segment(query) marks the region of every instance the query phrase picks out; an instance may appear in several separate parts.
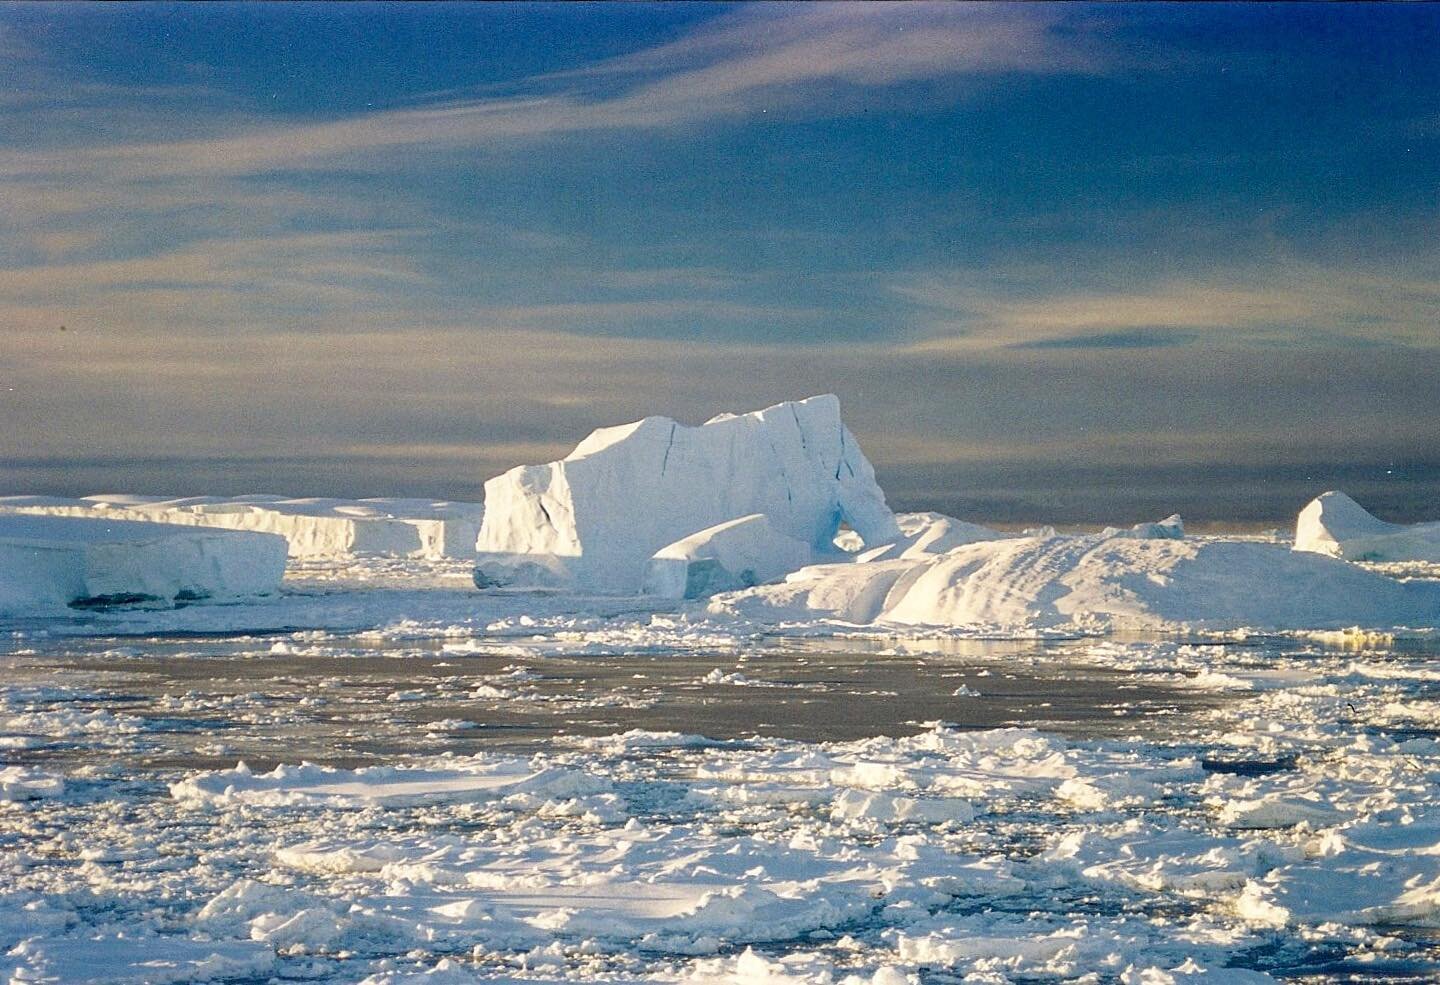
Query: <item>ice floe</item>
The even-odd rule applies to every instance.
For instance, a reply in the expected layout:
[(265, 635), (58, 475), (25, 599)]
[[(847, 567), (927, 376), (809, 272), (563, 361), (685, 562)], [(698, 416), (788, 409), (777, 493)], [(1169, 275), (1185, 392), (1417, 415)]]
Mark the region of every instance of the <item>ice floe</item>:
[(585, 775), (561, 770), (534, 770), (522, 761), (457, 762), (440, 769), (407, 769), (384, 767), (342, 770), (308, 764), (278, 767), (267, 773), (254, 774), (243, 762), (234, 769), (197, 775), (171, 787), (175, 799), (201, 804), (262, 804), (266, 806), (349, 803), (405, 805), (438, 801), (459, 802), (496, 799), (516, 795), (570, 796), (607, 790), (609, 785)]
[(0, 801), (15, 801), (57, 796), (64, 792), (64, 778), (38, 769), (16, 766), (0, 767)]

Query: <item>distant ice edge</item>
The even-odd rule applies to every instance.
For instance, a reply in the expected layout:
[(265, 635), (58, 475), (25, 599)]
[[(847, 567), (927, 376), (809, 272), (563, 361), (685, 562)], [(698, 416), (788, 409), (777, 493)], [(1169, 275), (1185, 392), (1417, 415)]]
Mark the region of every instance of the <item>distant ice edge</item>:
[(0, 513), (99, 518), (115, 521), (154, 522), (278, 534), (285, 538), (291, 558), (314, 558), (374, 555), (433, 558), (472, 558), (483, 509), (481, 504), (423, 499), (378, 499), (292, 498), (260, 494), (232, 497), (208, 496), (173, 498), (106, 493), (77, 499), (36, 496), (0, 497)]
[(0, 515), (0, 613), (46, 612), (89, 603), (152, 601), (166, 602), (237, 598), (277, 592), (286, 564), (286, 541), (273, 534), (196, 528), (143, 522), (111, 522), (97, 518), (20, 515)]

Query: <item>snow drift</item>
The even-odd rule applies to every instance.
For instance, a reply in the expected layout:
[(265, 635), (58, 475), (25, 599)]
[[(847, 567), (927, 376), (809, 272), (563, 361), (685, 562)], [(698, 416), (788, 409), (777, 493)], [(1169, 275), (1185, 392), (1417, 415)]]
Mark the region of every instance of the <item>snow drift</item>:
[(1087, 629), (1194, 627), (1323, 628), (1360, 624), (1371, 626), (1434, 625), (1440, 617), (1440, 585), (1399, 582), (1334, 559), (1290, 551), (1278, 545), (1216, 540), (1176, 540), (1167, 535), (1145, 539), (1130, 531), (1116, 534), (1011, 538), (970, 544), (931, 558), (813, 566), (792, 574), (784, 583), (718, 597), (709, 605), (712, 615), (740, 616), (760, 622), (795, 622), (826, 618), (857, 624), (886, 623), (911, 625), (997, 627), (1016, 629), (1063, 627)]
[(53, 609), (85, 601), (170, 600), (254, 595), (277, 590), (287, 558), (284, 539), (270, 534), (207, 530), (137, 521), (114, 522), (94, 517), (0, 515), (0, 611), (8, 612)]
[(812, 546), (776, 531), (764, 514), (753, 514), (708, 528), (661, 549), (653, 555), (647, 566), (642, 590), (646, 594), (669, 598), (694, 599), (771, 582), (812, 562)]
[(896, 517), (901, 536), (892, 543), (863, 550), (856, 555), (855, 560), (864, 563), (902, 559), (917, 559), (944, 553), (960, 546), (981, 541), (1004, 539), (1007, 535), (983, 526), (963, 521), (936, 512), (900, 513)]
[(294, 499), (263, 494), (229, 498), (208, 496), (174, 499), (128, 495), (99, 495), (76, 500), (45, 497), (0, 497), (0, 511), (47, 515), (102, 517), (111, 520), (131, 520), (211, 527), (279, 534), (288, 541), (290, 556), (398, 555), (435, 558), (472, 556), (483, 510), (480, 504), (418, 499), (376, 499), (354, 500), (312, 498)]
[(1440, 522), (1400, 525), (1380, 521), (1343, 492), (1329, 491), (1309, 503), (1298, 515), (1294, 549), (1358, 561), (1440, 561)]
[(741, 415), (721, 415), (696, 428), (660, 416), (593, 432), (565, 459), (544, 465), (519, 467), (486, 482), (486, 510), (477, 545), (476, 584), (568, 587), (597, 592), (632, 593), (641, 590), (649, 560), (659, 549), (714, 525), (762, 513), (776, 532), (827, 552), (843, 520), (869, 545), (892, 543), (901, 535), (867, 460), (841, 419), (838, 398), (826, 394)]

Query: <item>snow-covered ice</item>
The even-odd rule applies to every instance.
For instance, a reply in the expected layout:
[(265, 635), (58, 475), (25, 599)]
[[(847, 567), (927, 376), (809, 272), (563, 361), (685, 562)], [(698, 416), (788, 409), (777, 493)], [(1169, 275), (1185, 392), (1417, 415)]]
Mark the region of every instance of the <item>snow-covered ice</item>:
[(64, 791), (64, 781), (62, 777), (37, 769), (16, 766), (0, 767), (0, 802), (7, 801), (27, 800), (34, 798), (58, 796)]
[(935, 512), (896, 514), (897, 524), (900, 530), (900, 537), (891, 543), (858, 550), (855, 560), (862, 562), (897, 560), (912, 560), (945, 553), (963, 545), (990, 540), (1006, 539), (1007, 535), (980, 525), (967, 522)]
[(1174, 539), (1168, 524), (1157, 538), (1128, 531), (1090, 535), (1023, 537), (969, 543), (942, 554), (899, 560), (818, 565), (795, 572), (782, 583), (719, 596), (708, 607), (713, 616), (771, 623), (797, 623), (825, 619), (847, 623), (1024, 630), (1064, 628), (1092, 631), (1122, 628), (1210, 628), (1316, 629), (1353, 626), (1432, 626), (1440, 615), (1440, 585), (1430, 582), (1404, 583), (1346, 562), (1263, 543), (1222, 539)]
[(643, 593), (669, 598), (693, 599), (773, 581), (810, 563), (815, 553), (812, 546), (775, 530), (764, 514), (753, 514), (713, 526), (660, 549), (648, 561), (642, 586)]
[(114, 521), (91, 517), (0, 514), (0, 613), (43, 613), (90, 600), (176, 600), (240, 597), (277, 591), (285, 567), (285, 541), (270, 534), (201, 530), (176, 525)]
[(470, 558), (473, 554), (483, 511), (481, 504), (419, 499), (298, 499), (266, 495), (231, 497), (200, 496), (176, 499), (130, 495), (97, 495), (78, 499), (26, 496), (0, 497), (0, 514), (11, 512), (147, 521), (272, 533), (286, 537), (291, 557), (328, 557), (348, 555), (384, 555)]
[(871, 467), (841, 418), (838, 399), (827, 394), (742, 415), (721, 415), (696, 428), (662, 417), (596, 430), (565, 459), (544, 465), (518, 467), (485, 483), (485, 515), (477, 545), (477, 583), (484, 585), (532, 585), (626, 594), (641, 591), (649, 559), (660, 549), (707, 528), (753, 514), (763, 514), (777, 531), (821, 551), (829, 551), (843, 521), (868, 545), (888, 544), (901, 535)]
[(1329, 491), (1310, 502), (1298, 515), (1294, 549), (1358, 561), (1390, 562), (1413, 561), (1440, 562), (1440, 521), (1408, 525), (1392, 524), (1379, 520), (1343, 492)]
[(357, 803), (361, 804), (408, 805), (436, 802), (466, 802), (497, 799), (515, 795), (571, 796), (608, 790), (609, 784), (582, 773), (564, 770), (533, 771), (523, 762), (502, 761), (448, 763), (445, 769), (374, 767), (357, 770), (339, 770), (308, 764), (293, 767), (279, 766), (269, 773), (256, 774), (241, 762), (235, 769), (197, 775), (171, 786), (171, 793), (176, 799), (211, 805), (260, 804), (270, 806)]

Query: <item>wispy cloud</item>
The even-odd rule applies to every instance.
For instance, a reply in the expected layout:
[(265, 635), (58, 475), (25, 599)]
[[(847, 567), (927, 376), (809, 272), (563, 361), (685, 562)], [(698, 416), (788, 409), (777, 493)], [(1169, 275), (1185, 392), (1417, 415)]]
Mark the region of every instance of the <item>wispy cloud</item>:
[(515, 94), (383, 110), (323, 122), (250, 126), (222, 137), (96, 146), (84, 149), (12, 151), (0, 154), (0, 173), (13, 178), (100, 172), (115, 178), (154, 178), (158, 176), (250, 174), (317, 167), (354, 167), (362, 154), (367, 169), (386, 163), (373, 157), (390, 151), (480, 146), (517, 138), (536, 138), (598, 131), (650, 130), (779, 111), (826, 115), (855, 106), (846, 97), (903, 83), (1005, 72), (1086, 72), (1104, 64), (1098, 45), (1082, 36), (1056, 30), (1064, 14), (1052, 8), (997, 5), (916, 3), (892, 5), (839, 4), (744, 8), (685, 39), (572, 72), (522, 83)]
[[(824, 116), (851, 111), (910, 82), (956, 84), (999, 72), (1086, 72), (1104, 62), (1098, 44), (1063, 26), (1066, 14), (1055, 7), (917, 3), (744, 6), (712, 19), (678, 41), (466, 98), (449, 96), (326, 120), (263, 120), (232, 98), (191, 83), (129, 87), (72, 78), (12, 29), (0, 34), (0, 46), (16, 52), (18, 74), (3, 113), (16, 121), (92, 120), (87, 142), (71, 127), (48, 148), (38, 125), (31, 146), (0, 149), (0, 217), (11, 229), (0, 241), (0, 307), (9, 323), (42, 326), (75, 321), (123, 327), (124, 333), (229, 330), (270, 322), (301, 323), (324, 310), (330, 322), (375, 323), (386, 317), (431, 323), (454, 318), (456, 293), (416, 260), (435, 253), (421, 242), (452, 223), (412, 195), (358, 195), (343, 182), (302, 174), (309, 169), (362, 173), (414, 171), (416, 154), (504, 146), (515, 139), (550, 140), (587, 133), (650, 132), (777, 114)], [(660, 320), (691, 320), (698, 331), (721, 322), (770, 325), (823, 318), (818, 308), (750, 301), (738, 274), (708, 266), (610, 265), (587, 292), (572, 249), (551, 278), (573, 286), (516, 304), (466, 302), (464, 314), (494, 326), (617, 333), (627, 320), (641, 335)], [(555, 251), (543, 231), (471, 230), (467, 235)], [(198, 126), (211, 136), (113, 141), (108, 134), (195, 133)], [(205, 101), (215, 113), (195, 114), (189, 100)]]
[(1013, 348), (1030, 349), (1129, 349), (1166, 348), (1186, 345), (1197, 339), (1194, 334), (1170, 330), (1138, 328), (1094, 334), (1074, 335), (1047, 338), (1013, 344)]
[[(253, 331), (255, 321), (278, 323), (324, 315), (332, 318), (387, 305), (396, 292), (421, 289), (428, 281), (404, 252), (405, 231), (296, 234), (202, 240), (167, 250), (121, 259), (69, 259), (0, 269), (0, 332), (7, 336), (24, 329), (48, 331), (63, 325), (134, 339), (144, 336), (211, 335), (244, 326)], [(62, 237), (57, 247), (82, 245)]]
[(1414, 258), (1410, 270), (1380, 272), (1359, 264), (1325, 264), (1271, 258), (1259, 260), (1243, 269), (1222, 267), (1189, 277), (1143, 278), (1127, 285), (1112, 272), (1109, 286), (1066, 289), (1066, 280), (1048, 272), (1008, 279), (969, 272), (908, 277), (895, 286), (895, 292), (918, 307), (917, 320), (927, 337), (915, 343), (917, 351), (939, 352), (1003, 346), (1038, 348), (1104, 348), (1172, 346), (1201, 341), (1228, 343), (1399, 344), (1423, 346), (1440, 345), (1440, 276), (1426, 258)]

